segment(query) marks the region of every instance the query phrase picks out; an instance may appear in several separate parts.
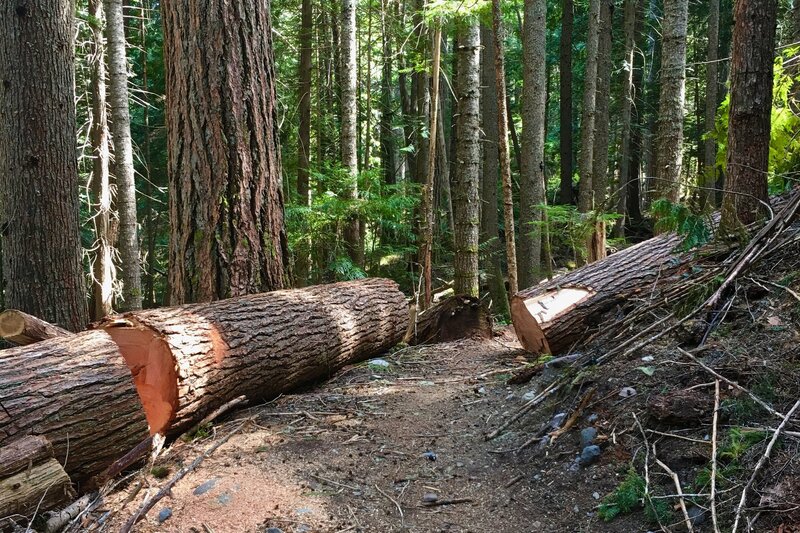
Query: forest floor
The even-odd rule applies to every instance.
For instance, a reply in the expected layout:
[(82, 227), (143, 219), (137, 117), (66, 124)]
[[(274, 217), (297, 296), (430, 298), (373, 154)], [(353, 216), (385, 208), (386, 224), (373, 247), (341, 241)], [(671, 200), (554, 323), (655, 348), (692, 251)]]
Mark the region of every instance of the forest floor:
[[(715, 504), (721, 531), (730, 531), (740, 499), (757, 462), (764, 456), (781, 418), (760, 407), (747, 392), (785, 414), (800, 396), (800, 295), (786, 287), (799, 284), (800, 250), (793, 249), (738, 284), (735, 299), (701, 349), (687, 355), (698, 342), (697, 324), (690, 324), (631, 355), (577, 369), (547, 369), (527, 384), (509, 386), (507, 379), (533, 357), (521, 350), (511, 328), (502, 328), (494, 338), (398, 349), (375, 360), (343, 369), (324, 382), (262, 405), (253, 405), (223, 417), (199, 436), (171, 444), (153, 464), (124, 478), (92, 516), (102, 518), (105, 530), (115, 531), (173, 475), (233, 430), (235, 434), (173, 488), (135, 529), (144, 532), (394, 532), (579, 532), (712, 531), (710, 480), (712, 469), (716, 479)], [(749, 490), (742, 520), (751, 521), (752, 531), (800, 531), (800, 424), (790, 421)], [(557, 378), (570, 375), (566, 385), (491, 441), (485, 438)], [(612, 347), (601, 336), (581, 350), (601, 355)], [(539, 439), (559, 426), (570, 428), (558, 437)], [(716, 442), (718, 466), (711, 467), (712, 442)], [(703, 364), (723, 377), (716, 395), (716, 379)], [(719, 415), (715, 441), (713, 423), (715, 406)], [(740, 383), (747, 393), (724, 380)], [(681, 498), (673, 477), (678, 476)]]

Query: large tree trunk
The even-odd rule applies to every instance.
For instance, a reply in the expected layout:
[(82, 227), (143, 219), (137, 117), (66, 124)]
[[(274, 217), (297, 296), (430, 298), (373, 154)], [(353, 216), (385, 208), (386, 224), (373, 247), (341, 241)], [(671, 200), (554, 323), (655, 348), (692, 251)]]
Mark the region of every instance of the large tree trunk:
[(113, 311), (113, 285), (115, 274), (111, 236), (111, 194), (109, 172), (110, 159), (106, 93), (105, 42), (103, 35), (103, 26), (105, 18), (102, 0), (90, 0), (88, 5), (90, 16), (89, 23), (92, 33), (92, 60), (90, 68), (91, 100), (91, 139), (93, 160), (90, 186), (91, 194), (90, 202), (95, 235), (94, 250), (94, 261), (92, 265), (92, 318), (97, 321)]
[(51, 509), (75, 496), (70, 479), (59, 462), (53, 456), (53, 450), (49, 442), (44, 437), (27, 436), (19, 439), (0, 449), (0, 518), (15, 515), (31, 517), (37, 512)]
[(106, 30), (108, 46), (109, 86), (109, 98), (111, 122), (111, 129), (114, 151), (114, 173), (116, 180), (116, 204), (119, 218), (118, 249), (120, 258), (119, 277), (122, 287), (117, 309), (124, 311), (142, 309), (142, 292), (137, 215), (136, 192), (131, 135), (131, 124), (128, 93), (128, 72), (123, 5), (123, 0), (105, 0), (107, 15), (107, 25)]
[(655, 198), (665, 198), (674, 203), (680, 199), (680, 181), (682, 166), (686, 50), (688, 15), (688, 0), (665, 0), (662, 28), (662, 50), (660, 79), (661, 83), (656, 139)]
[(287, 245), (283, 214), (283, 198), (276, 116), (276, 100), (272, 53), (271, 24), (268, 3), (252, 0), (244, 0), (235, 5), (221, 0), (168, 0), (162, 4), (166, 71), (171, 233), (169, 282), (172, 304), (210, 300), (282, 288), (286, 285)]
[(522, 143), (522, 166), (520, 176), (520, 213), (519, 222), (520, 232), (518, 256), (519, 260), (519, 284), (523, 287), (530, 286), (541, 278), (541, 255), (542, 233), (540, 223), (542, 219), (542, 211), (539, 205), (545, 202), (544, 177), (544, 153), (546, 102), (546, 0), (526, 0), (524, 4), (523, 50)]
[(154, 432), (176, 436), (222, 405), (243, 394), (253, 400), (269, 399), (301, 385), (327, 376), (344, 365), (357, 362), (387, 350), (402, 339), (407, 323), (407, 303), (395, 282), (382, 279), (369, 279), (289, 291), (277, 291), (208, 303), (130, 313), (101, 323), (101, 329), (2, 351), (0, 373), (0, 448), (23, 434), (45, 435), (53, 444), (58, 460), (68, 457), (65, 470), (79, 483), (99, 473)]
[(560, 172), (560, 179), (559, 202), (565, 204), (574, 204), (573, 179), (574, 168), (572, 111), (572, 40), (574, 12), (574, 0), (562, 0), (562, 13), (559, 61), (559, 110), (560, 129), (559, 133)]
[(481, 184), (481, 242), (484, 249), (485, 264), (483, 269), (487, 272), (492, 313), (508, 316), (508, 300), (502, 268), (502, 248), (499, 235), (498, 202), (497, 192), (498, 188), (499, 151), (498, 142), (498, 100), (496, 88), (494, 64), (496, 51), (492, 41), (492, 29), (482, 26), (481, 31), (482, 52), (481, 67), (482, 78), (481, 83), (482, 94), (481, 99), (483, 142), (483, 162)]
[(71, 330), (81, 330), (88, 321), (84, 287), (78, 219), (79, 208), (77, 174), (73, 60), (74, 56), (73, 0), (31, 0), (26, 2), (2, 2), (0, 9), (0, 108), (0, 233), (3, 242), (2, 265), (6, 306), (20, 309)]
[[(301, 26), (299, 34), (299, 42), (300, 54), (298, 71), (299, 83), (299, 113), (298, 146), (297, 190), (298, 204), (303, 207), (308, 207), (311, 203), (309, 180), (310, 171), (311, 129), (312, 51), (313, 16), (311, 0), (302, 0), (301, 11)], [(310, 265), (310, 241), (306, 245), (299, 248), (295, 263), (296, 267), (295, 278), (298, 286), (305, 286), (308, 280)]]
[(458, 113), (456, 119), (457, 136), (452, 187), (455, 229), (454, 234), (454, 289), (456, 293), (471, 296), (479, 296), (479, 271), (478, 258), (480, 219), (479, 186), (480, 158), (480, 31), (477, 22), (465, 22), (459, 26), (456, 53), (458, 60), (458, 73), (456, 83), (456, 92), (458, 100)]
[[(496, 91), (498, 149), (503, 197), (503, 207), (505, 235), (505, 246), (508, 276), (509, 291), (512, 295), (519, 290), (515, 235), (513, 194), (511, 174), (510, 151), (508, 141), (508, 117), (509, 113), (507, 105), (505, 63), (505, 52), (503, 42), (505, 35), (500, 0), (492, 0), (492, 36), (494, 52), (494, 80)], [(541, 195), (544, 196), (544, 188)]]
[[(357, 92), (356, 29), (356, 0), (342, 0), (341, 71), (341, 146), (342, 166), (349, 173), (347, 195), (352, 200), (358, 199), (357, 115), (358, 111)], [(359, 219), (353, 215), (346, 221), (344, 231), (344, 240), (350, 258), (355, 265), (363, 265), (363, 252), (361, 245)]]
[(634, 65), (636, 61), (635, 57), (637, 8), (638, 0), (624, 0), (624, 6), (623, 23), (625, 39), (624, 58), (622, 67), (624, 72), (622, 88), (621, 139), (619, 174), (617, 189), (617, 212), (621, 215), (615, 224), (614, 232), (616, 237), (624, 237), (624, 227), (629, 216), (627, 209), (628, 184), (631, 160), (631, 140), (634, 106)]
[[(720, 0), (709, 0), (709, 14), (707, 34), (708, 36), (707, 47), (705, 109), (704, 118), (704, 129), (706, 133), (714, 131), (718, 105), (719, 83), (718, 67), (717, 63), (719, 48)], [(701, 176), (701, 187), (700, 196), (703, 206), (713, 208), (716, 204), (716, 185), (718, 174), (716, 162), (717, 152), (717, 142), (715, 138), (711, 137), (705, 140), (703, 159), (703, 172)], [(797, 1), (795, 5), (800, 5)]]
[(769, 155), (773, 76), (773, 65), (776, 25), (776, 2), (769, 0), (736, 0), (734, 8), (734, 25), (731, 65), (731, 99), (729, 114), (726, 182), (722, 213), (722, 227), (732, 230), (739, 224), (751, 224), (766, 212), (765, 206), (768, 202), (767, 187), (767, 176)]
[(651, 290), (652, 284), (659, 276), (663, 277), (681, 266), (681, 262), (672, 260), (678, 255), (675, 250), (683, 238), (673, 234), (664, 234), (625, 249), (606, 258), (573, 271), (546, 284), (532, 287), (521, 291), (512, 299), (511, 312), (516, 333), (523, 347), (530, 352), (558, 354), (568, 350), (574, 342), (583, 337), (589, 328), (597, 324), (605, 312), (643, 291)]
[[(596, 112), (592, 167), (592, 197), (593, 209), (598, 215), (606, 212), (609, 208), (605, 205), (608, 183), (608, 156), (610, 120), (609, 112), (611, 85), (610, 81), (611, 69), (613, 4), (611, 0), (601, 0), (597, 63), (597, 92), (595, 106)], [(601, 220), (595, 220), (594, 229), (587, 244), (589, 262), (593, 262), (606, 257), (606, 224)]]
[(597, 78), (597, 60), (599, 40), (600, 12), (600, 4), (602, 0), (590, 0), (589, 7), (586, 46), (586, 61), (584, 83), (583, 105), (581, 121), (581, 141), (579, 160), (579, 172), (580, 176), (578, 206), (581, 213), (586, 213), (592, 210), (593, 204), (592, 198), (593, 194), (592, 177), (596, 110)]

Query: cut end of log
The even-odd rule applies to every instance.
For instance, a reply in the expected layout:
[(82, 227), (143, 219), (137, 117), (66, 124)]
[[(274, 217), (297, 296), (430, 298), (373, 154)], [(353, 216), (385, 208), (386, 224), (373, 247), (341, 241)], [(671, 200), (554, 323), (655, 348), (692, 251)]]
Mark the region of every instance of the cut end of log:
[(117, 345), (133, 377), (135, 386), (144, 408), (151, 435), (158, 433), (165, 434), (178, 408), (177, 373), (175, 367), (175, 360), (167, 343), (152, 330), (133, 327), (110, 327), (105, 330)]
[(71, 332), (15, 309), (9, 309), (0, 313), (0, 336), (6, 340), (18, 345), (27, 345), (51, 338), (71, 335)]
[(465, 295), (456, 295), (447, 298), (419, 314), (411, 313), (411, 320), (405, 341), (412, 345), (442, 343), (467, 338), (492, 338), (492, 328), (491, 317), (478, 298)]
[(18, 311), (14, 310), (7, 310), (0, 313), (0, 336), (6, 338), (18, 335), (24, 331), (25, 325), (24, 319)]
[(551, 353), (542, 325), (546, 324), (573, 309), (582, 302), (594, 295), (594, 291), (586, 288), (566, 287), (527, 297), (520, 293), (512, 298), (511, 311), (514, 327), (521, 344), (528, 351), (535, 353)]

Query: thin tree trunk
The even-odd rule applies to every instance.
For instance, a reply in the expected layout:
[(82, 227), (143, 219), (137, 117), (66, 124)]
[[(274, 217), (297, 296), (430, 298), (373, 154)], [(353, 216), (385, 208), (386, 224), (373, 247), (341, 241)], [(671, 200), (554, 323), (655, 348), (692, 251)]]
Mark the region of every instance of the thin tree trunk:
[(115, 274), (113, 262), (113, 250), (110, 240), (111, 194), (109, 176), (109, 135), (107, 115), (105, 53), (105, 40), (103, 36), (103, 27), (105, 16), (101, 0), (90, 0), (88, 5), (90, 16), (89, 22), (92, 33), (91, 83), (92, 103), (91, 137), (93, 157), (91, 184), (91, 201), (95, 240), (93, 247), (95, 250), (92, 268), (92, 320), (99, 320), (112, 312), (113, 296), (113, 285)]
[(731, 64), (731, 94), (728, 130), (727, 177), (723, 201), (721, 226), (732, 232), (739, 224), (749, 224), (764, 216), (769, 201), (767, 193), (767, 177), (769, 156), (773, 79), (773, 61), (775, 45), (777, 6), (773, 0), (736, 0), (734, 6), (734, 27)]
[(455, 51), (458, 56), (458, 75), (456, 85), (456, 91), (458, 99), (458, 113), (456, 119), (456, 127), (458, 135), (456, 140), (455, 169), (452, 179), (455, 229), (454, 234), (454, 289), (456, 293), (477, 297), (479, 293), (479, 271), (478, 258), (480, 215), (479, 190), (480, 154), (480, 31), (477, 23), (465, 21), (458, 30), (458, 43)]
[[(368, 1), (366, 7), (368, 13), (367, 20), (366, 65), (366, 81), (364, 89), (366, 93), (366, 108), (364, 118), (364, 139), (362, 148), (364, 156), (363, 161), (362, 170), (369, 170), (371, 153), (370, 146), (372, 137), (371, 132), (372, 98), (372, 21), (373, 11), (371, 6), (371, 2)], [(365, 238), (362, 234), (361, 239)]]
[[(299, 34), (299, 47), (300, 51), (299, 68), (299, 107), (297, 186), (298, 205), (305, 207), (311, 206), (311, 200), (309, 180), (310, 172), (311, 115), (312, 65), (312, 43), (313, 19), (312, 0), (302, 0), (301, 7), (301, 26)], [(296, 259), (296, 269), (295, 278), (298, 286), (305, 286), (308, 280), (310, 264), (310, 240), (306, 240), (305, 246), (300, 246)]]
[(111, 118), (111, 129), (114, 151), (113, 169), (116, 182), (116, 204), (119, 218), (118, 248), (120, 257), (119, 276), (122, 287), (119, 301), (117, 307), (122, 311), (142, 309), (141, 267), (139, 250), (136, 193), (130, 125), (131, 124), (128, 94), (128, 76), (127, 53), (123, 9), (123, 0), (105, 0), (107, 15), (107, 32), (109, 76), (109, 99)]
[(78, 220), (79, 206), (77, 177), (74, 75), (74, 6), (72, 0), (30, 0), (26, 2), (1, 2), (0, 7), (0, 79), (3, 87), (0, 96), (0, 209), (0, 232), (3, 242), (2, 267), (5, 286), (5, 304), (71, 330), (83, 329), (88, 320), (85, 296)]
[[(497, 126), (497, 132), (500, 172), (503, 194), (503, 204), (505, 239), (509, 291), (513, 296), (519, 289), (516, 254), (513, 195), (511, 178), (510, 153), (508, 142), (508, 115), (506, 91), (504, 51), (503, 41), (505, 34), (503, 26), (500, 0), (492, 0), (492, 32), (494, 52), (494, 80), (496, 88)], [(496, 212), (496, 201), (493, 206)]]
[(656, 180), (655, 189), (657, 198), (665, 198), (673, 202), (678, 202), (680, 195), (680, 181), (682, 166), (684, 106), (685, 100), (685, 79), (686, 47), (688, 16), (688, 0), (665, 0), (662, 34), (661, 89), (659, 103), (656, 142)]
[(497, 195), (499, 176), (498, 171), (500, 167), (498, 142), (499, 136), (498, 127), (500, 118), (498, 110), (499, 101), (496, 82), (495, 59), (496, 49), (493, 42), (493, 30), (482, 25), (481, 30), (482, 51), (481, 66), (481, 104), (483, 139), (483, 154), (481, 188), (481, 241), (485, 260), (483, 269), (487, 273), (492, 314), (508, 316), (509, 311), (507, 294), (503, 275), (501, 256), (503, 248), (500, 244)]
[(631, 158), (631, 139), (634, 90), (634, 72), (636, 37), (637, 0), (624, 0), (624, 19), (623, 23), (625, 38), (623, 67), (622, 102), (622, 108), (621, 117), (622, 125), (619, 173), (617, 189), (617, 213), (621, 215), (615, 222), (614, 233), (615, 237), (624, 237), (624, 229), (628, 218), (627, 207), (627, 197)]
[[(157, 272), (156, 239), (161, 211), (153, 209), (154, 193), (151, 170), (152, 163), (151, 152), (150, 107), (149, 99), (150, 91), (148, 73), (148, 54), (141, 54), (142, 80), (141, 84), (143, 92), (140, 96), (143, 102), (142, 108), (144, 132), (143, 147), (143, 164), (145, 176), (145, 213), (147, 248), (147, 265), (143, 273), (143, 307), (156, 307), (155, 277)], [(145, 51), (148, 47), (146, 25), (149, 20), (149, 8), (143, 1), (140, 7), (139, 28), (140, 44)]]
[[(609, 111), (611, 86), (610, 82), (611, 68), (613, 5), (611, 0), (601, 0), (600, 13), (600, 28), (598, 40), (597, 67), (597, 92), (595, 104), (596, 113), (595, 120), (594, 145), (592, 149), (592, 208), (598, 216), (608, 210), (605, 205), (608, 183)], [(594, 229), (587, 244), (587, 251), (588, 261), (592, 262), (605, 258), (606, 254), (606, 226), (602, 220), (597, 219), (594, 223)]]
[(283, 214), (283, 200), (277, 130), (275, 84), (269, 11), (260, 0), (244, 0), (234, 6), (223, 0), (198, 0), (193, 3), (171, 1), (163, 4), (164, 41), (167, 91), (168, 163), (170, 182), (170, 287), (173, 304), (206, 301), (281, 288), (286, 285), (287, 245)]
[(546, 87), (546, 0), (526, 0), (524, 4), (523, 49), (522, 144), (522, 163), (520, 180), (519, 257), (519, 284), (524, 287), (531, 286), (541, 278), (542, 211), (539, 206), (545, 202), (544, 179), (544, 158)]
[(382, 0), (381, 11), (382, 39), (383, 62), (382, 67), (381, 96), (381, 116), (379, 126), (379, 132), (381, 152), (381, 164), (384, 184), (393, 185), (397, 183), (397, 174), (396, 145), (394, 135), (394, 118), (392, 93), (393, 89), (392, 78), (393, 69), (392, 48), (392, 36), (388, 33), (390, 29), (386, 22), (387, 11), (386, 0)]
[[(592, 180), (593, 174), (595, 123), (596, 113), (597, 73), (601, 0), (590, 0), (586, 47), (586, 62), (584, 84), (584, 92), (581, 125), (581, 145), (579, 161), (579, 171), (580, 177), (578, 207), (581, 213), (587, 213), (593, 209), (593, 187)], [(586, 258), (578, 258), (583, 262)]]
[[(706, 133), (714, 130), (718, 101), (719, 86), (718, 67), (720, 8), (719, 4), (720, 0), (709, 0), (708, 40), (707, 44), (706, 81), (704, 128)], [(705, 140), (704, 153), (704, 167), (701, 179), (702, 190), (700, 196), (704, 206), (713, 207), (716, 203), (716, 193), (715, 189), (718, 175), (716, 162), (717, 150), (717, 141), (713, 137)]]
[(514, 160), (517, 166), (517, 170), (521, 170), (522, 166), (520, 141), (517, 132), (514, 120), (513, 114), (511, 111), (512, 108), (510, 95), (506, 94), (506, 108), (508, 111), (507, 115), (508, 125), (508, 129), (511, 140), (511, 145), (513, 148)]
[(429, 144), (427, 168), (423, 190), (422, 203), (422, 248), (421, 253), (424, 284), (424, 295), (419, 307), (422, 311), (430, 307), (432, 299), (432, 258), (433, 236), (435, 220), (434, 213), (435, 206), (434, 187), (434, 180), (436, 168), (436, 154), (438, 121), (440, 61), (441, 57), (441, 39), (442, 35), (441, 26), (437, 25), (433, 35), (432, 63), (432, 73), (433, 87), (429, 129), (431, 142)]
[[(347, 197), (354, 201), (358, 199), (357, 113), (358, 109), (357, 94), (356, 29), (356, 8), (357, 0), (342, 0), (341, 71), (341, 146), (342, 164), (349, 175), (349, 183), (347, 189)], [(345, 222), (344, 237), (346, 248), (352, 262), (357, 265), (363, 265), (363, 250), (361, 244), (359, 218), (352, 214), (349, 219)]]
[(572, 41), (574, 10), (574, 0), (562, 0), (562, 13), (559, 64), (559, 112), (560, 121), (559, 144), (561, 166), (560, 171), (560, 178), (559, 201), (563, 204), (574, 204), (573, 179), (574, 170), (573, 161), (572, 95)]

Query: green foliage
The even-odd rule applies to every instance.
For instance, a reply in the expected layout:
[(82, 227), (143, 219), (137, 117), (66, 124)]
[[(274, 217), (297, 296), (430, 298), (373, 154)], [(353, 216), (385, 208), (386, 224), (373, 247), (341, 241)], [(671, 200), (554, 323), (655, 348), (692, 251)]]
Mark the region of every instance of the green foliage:
[(154, 477), (158, 479), (162, 479), (166, 478), (169, 474), (170, 470), (167, 466), (153, 466), (150, 472)]
[(683, 237), (680, 249), (687, 251), (707, 243), (711, 239), (711, 234), (703, 216), (695, 214), (686, 205), (679, 203), (673, 203), (667, 199), (662, 198), (654, 201), (651, 206), (651, 212), (656, 220), (655, 231), (661, 233), (674, 232)]
[[(789, 69), (784, 64), (789, 58), (796, 58), (800, 50), (797, 46), (783, 49), (774, 64), (773, 97), (769, 159), (769, 186), (771, 195), (786, 190), (790, 182), (785, 179), (786, 174), (794, 171), (800, 162), (800, 144), (797, 140), (800, 129), (800, 117), (794, 110), (798, 106), (791, 89), (800, 81), (800, 76), (795, 69)], [(719, 169), (725, 171), (727, 156), (727, 143), (730, 102), (730, 92), (719, 106), (715, 124), (715, 130), (707, 135), (716, 140), (718, 147), (716, 164)]]
[(605, 521), (610, 521), (621, 515), (629, 514), (643, 508), (648, 521), (653, 524), (670, 523), (672, 514), (672, 508), (667, 500), (659, 498), (653, 499), (648, 497), (646, 493), (646, 481), (632, 467), (628, 472), (626, 477), (612, 493), (604, 498), (598, 509), (598, 515)]
[(587, 249), (587, 240), (594, 230), (597, 222), (601, 221), (606, 223), (606, 227), (610, 228), (619, 215), (615, 213), (604, 213), (597, 211), (581, 213), (575, 205), (554, 204), (556, 205), (540, 204), (538, 207), (547, 215), (544, 220), (530, 223), (530, 226), (546, 229), (549, 234), (554, 255), (568, 256), (572, 254), (576, 262), (578, 257), (586, 257)]

